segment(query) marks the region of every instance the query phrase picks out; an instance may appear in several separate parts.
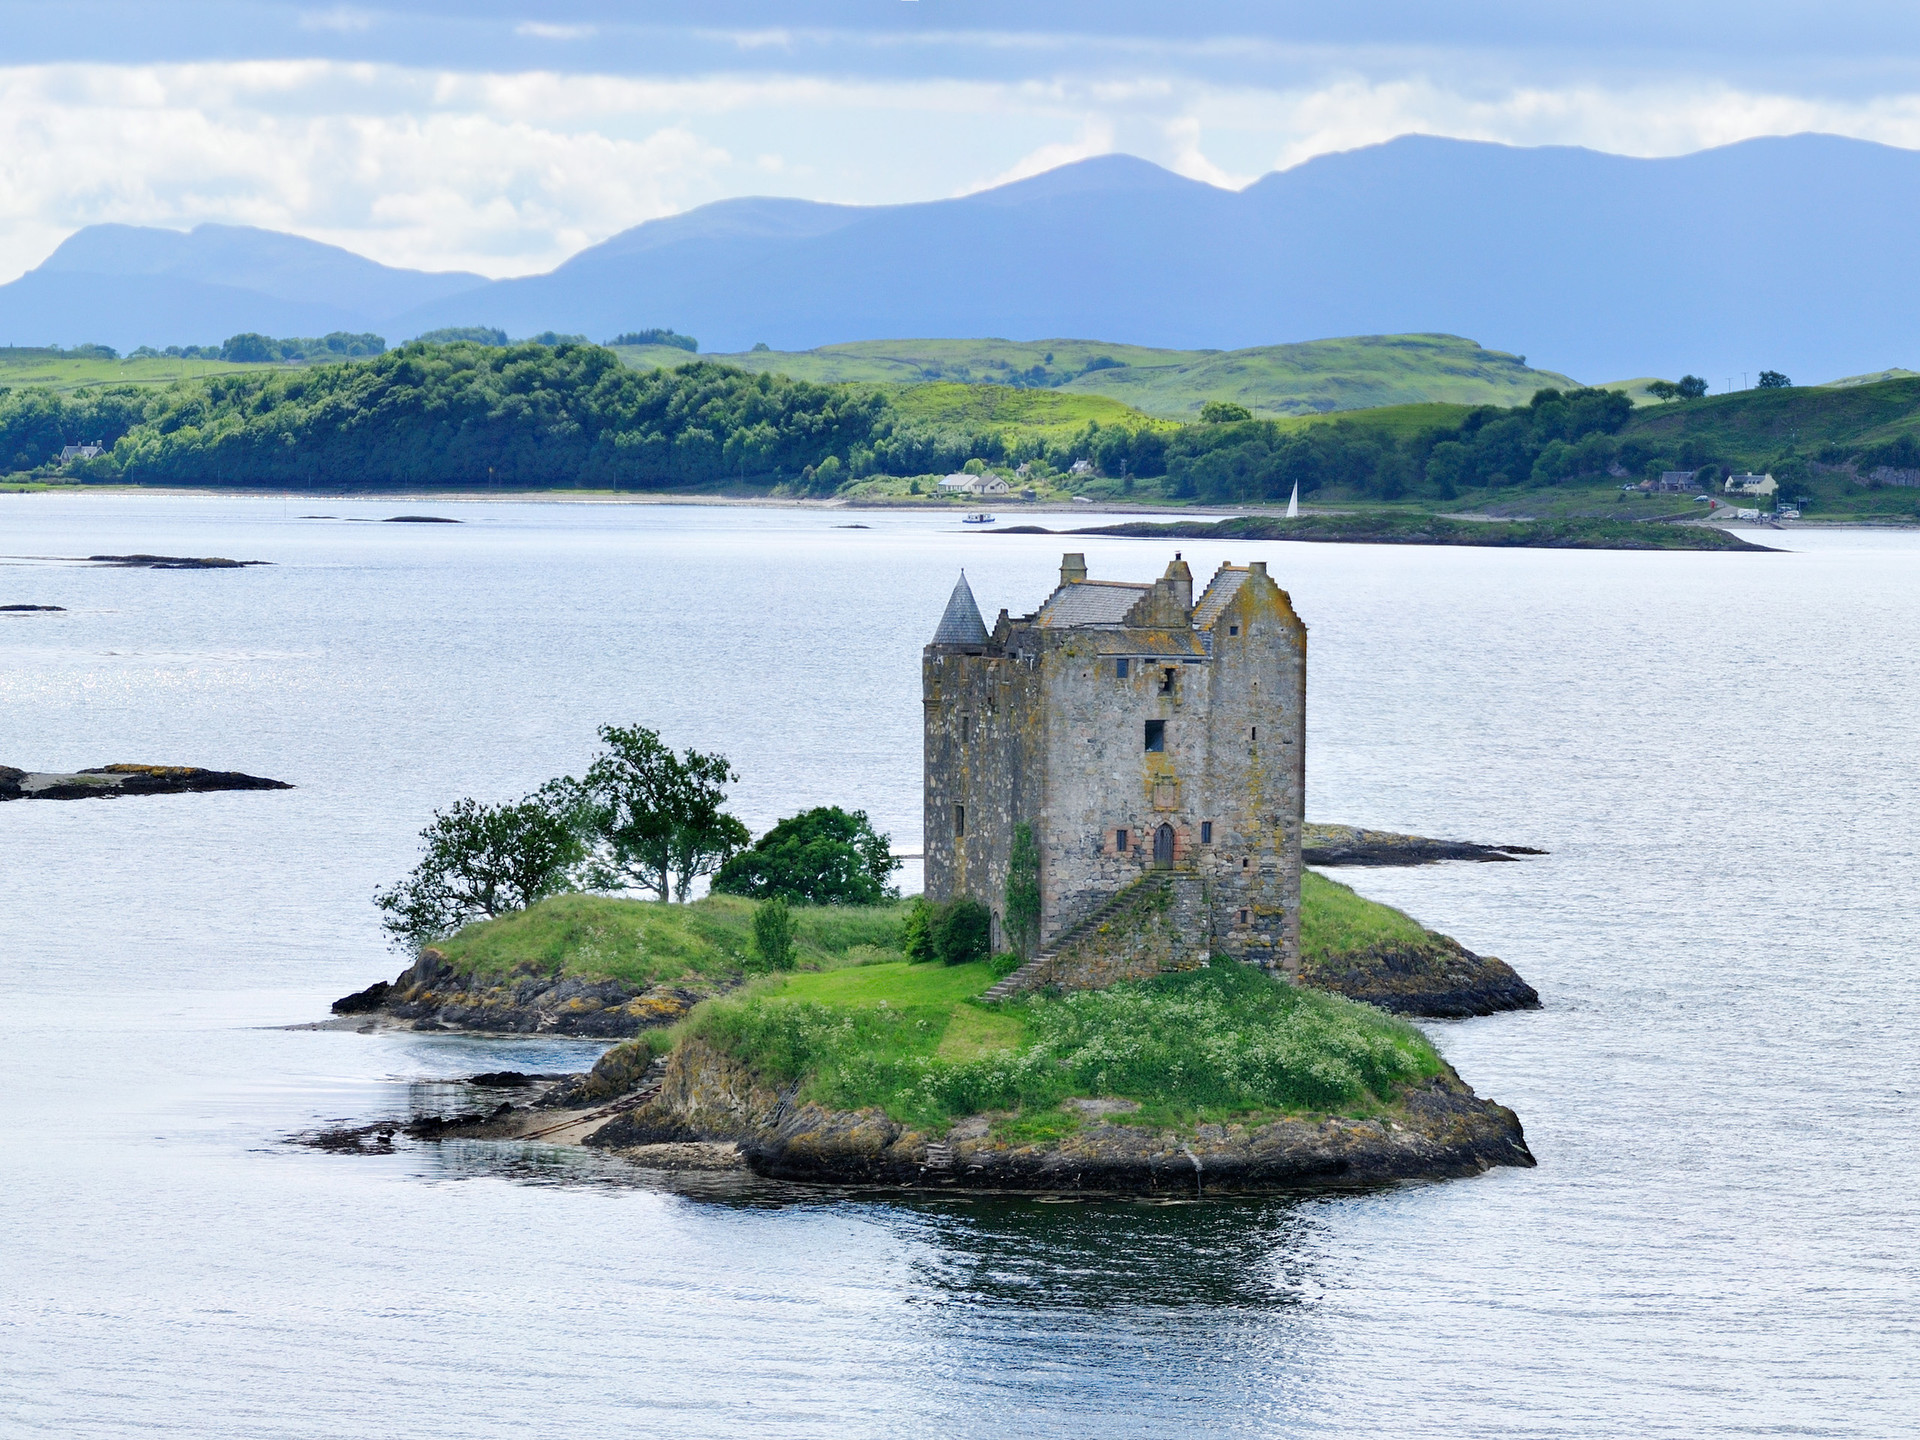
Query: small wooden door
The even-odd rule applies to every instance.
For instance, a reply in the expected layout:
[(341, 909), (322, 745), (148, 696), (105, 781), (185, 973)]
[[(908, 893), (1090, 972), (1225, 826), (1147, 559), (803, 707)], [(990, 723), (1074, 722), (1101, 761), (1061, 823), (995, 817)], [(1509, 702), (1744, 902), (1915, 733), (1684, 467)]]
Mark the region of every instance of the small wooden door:
[(1171, 868), (1174, 857), (1174, 833), (1171, 825), (1163, 823), (1155, 832), (1153, 846), (1153, 857), (1155, 866), (1159, 868)]

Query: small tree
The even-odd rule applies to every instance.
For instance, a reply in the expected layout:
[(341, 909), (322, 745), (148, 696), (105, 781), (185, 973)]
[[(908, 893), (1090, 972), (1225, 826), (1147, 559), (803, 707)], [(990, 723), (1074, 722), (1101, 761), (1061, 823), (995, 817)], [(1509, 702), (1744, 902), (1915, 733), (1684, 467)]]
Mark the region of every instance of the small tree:
[(752, 920), (755, 950), (762, 963), (769, 969), (782, 971), (792, 969), (794, 964), (793, 945), (793, 926), (791, 914), (785, 902), (777, 896), (762, 902), (756, 909)]
[(420, 833), (427, 852), (408, 877), (375, 896), (375, 903), (385, 914), (382, 924), (396, 943), (414, 951), (470, 922), (526, 908), (549, 895), (572, 888), (572, 872), (585, 855), (576, 816), (561, 791), (548, 787), (517, 803), (492, 806), (464, 798), (434, 818)]
[(792, 903), (870, 905), (898, 896), (889, 879), (902, 862), (892, 857), (889, 837), (876, 831), (864, 812), (847, 812), (837, 807), (818, 807), (778, 823), (749, 849), (734, 854), (720, 868), (712, 885), (715, 891), (761, 899), (777, 895)]
[(1772, 370), (1763, 370), (1758, 377), (1758, 388), (1767, 389), (1790, 388), (1792, 383), (1788, 377), (1780, 372)]
[(1705, 397), (1709, 386), (1703, 378), (1688, 374), (1682, 376), (1675, 386), (1679, 398), (1689, 400)]
[(1646, 387), (1647, 392), (1655, 398), (1665, 402), (1678, 398), (1680, 394), (1679, 386), (1659, 378), (1648, 383)]
[(689, 750), (677, 757), (653, 731), (640, 727), (603, 726), (598, 732), (607, 749), (592, 762), (583, 781), (561, 783), (573, 794), (594, 851), (587, 882), (597, 890), (651, 889), (659, 900), (685, 901), (696, 878), (711, 873), (752, 838), (741, 822), (724, 812), (725, 786), (738, 779), (723, 756)]
[(923, 896), (915, 896), (910, 903), (903, 922), (902, 949), (911, 962), (930, 962), (937, 958), (933, 943), (932, 926), (935, 909)]
[(1202, 408), (1200, 418), (1202, 423), (1213, 424), (1238, 422), (1252, 419), (1252, 412), (1246, 407), (1233, 402), (1215, 400), (1205, 403)]
[(1014, 826), (1005, 898), (1005, 925), (1014, 947), (1023, 958), (1030, 958), (1038, 936), (1041, 907), (1039, 879), (1039, 855), (1030, 824), (1022, 822)]
[(985, 958), (989, 949), (991, 917), (986, 907), (971, 896), (963, 896), (936, 908), (930, 925), (933, 948), (938, 959), (948, 965), (958, 965)]

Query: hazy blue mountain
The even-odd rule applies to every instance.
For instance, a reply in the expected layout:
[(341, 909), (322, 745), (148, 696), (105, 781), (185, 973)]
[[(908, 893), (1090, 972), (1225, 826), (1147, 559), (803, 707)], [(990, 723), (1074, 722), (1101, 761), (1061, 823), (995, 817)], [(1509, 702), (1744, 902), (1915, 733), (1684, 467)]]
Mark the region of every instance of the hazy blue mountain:
[[(786, 351), (881, 337), (1083, 337), (1134, 345), (1227, 349), (1339, 336), (1425, 332), (1459, 334), (1586, 380), (1698, 372), (1717, 389), (1770, 367), (1807, 382), (1920, 361), (1920, 272), (1902, 258), (1920, 219), (1920, 152), (1810, 134), (1757, 140), (1682, 157), (1642, 160), (1565, 147), (1527, 149), (1418, 136), (1316, 159), (1235, 193), (1185, 179), (1133, 157), (1104, 156), (968, 197), (907, 206), (851, 207), (781, 199), (728, 200), (623, 232), (543, 275), (496, 282), (388, 270), (326, 246), (244, 230), (80, 232), (39, 270), (0, 290), (0, 338), (133, 343), (216, 339), (241, 327), (296, 334), (371, 327), (394, 341), (442, 325), (495, 324), (518, 336), (548, 330), (609, 338), (624, 331), (668, 325), (721, 352), (763, 342)], [(304, 320), (270, 307), (319, 306)], [(187, 312), (208, 322), (180, 329)]]
[(258, 228), (205, 224), (189, 232), (121, 225), (96, 225), (77, 231), (34, 270), (0, 289), (0, 343), (33, 344), (97, 341), (125, 349), (142, 344), (206, 344), (248, 329), (276, 335), (319, 335), (335, 330), (369, 331), (399, 312), (488, 283), (482, 276), (461, 272), (432, 273), (387, 267), (340, 247)]
[(1920, 153), (1832, 136), (1760, 139), (1688, 156), (1648, 161), (1565, 147), (1527, 149), (1418, 136), (1316, 159), (1234, 193), (1187, 180), (1129, 156), (1100, 157), (967, 198), (862, 209), (770, 200), (728, 201), (634, 229), (581, 253), (548, 275), (503, 282), (427, 305), (394, 322), (396, 333), (462, 322), (609, 335), (640, 325), (670, 325), (721, 351), (763, 341), (781, 350), (891, 336), (1089, 337), (1151, 346), (1231, 348), (1340, 335), (1426, 331), (1460, 334), (1587, 380), (1696, 371), (1718, 388), (1769, 367), (1808, 381), (1920, 359), (1920, 273), (1901, 259), (1920, 218)]

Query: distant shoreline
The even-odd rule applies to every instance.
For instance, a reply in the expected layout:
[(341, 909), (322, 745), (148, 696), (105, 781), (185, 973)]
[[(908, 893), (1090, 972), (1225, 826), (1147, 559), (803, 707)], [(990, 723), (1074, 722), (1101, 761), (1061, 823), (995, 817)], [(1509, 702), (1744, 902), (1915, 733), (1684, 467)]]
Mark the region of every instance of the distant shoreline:
[[(331, 503), (554, 504), (640, 506), (664, 505), (836, 512), (887, 511), (958, 516), (983, 508), (979, 499), (967, 506), (894, 500), (727, 495), (695, 493), (546, 490), (496, 492), (410, 490), (341, 492), (235, 488), (114, 485), (33, 487), (0, 485), (0, 494), (21, 494), (276, 499)], [(1166, 517), (1171, 523), (1187, 517), (1283, 516), (1284, 504), (1252, 504), (1237, 506), (1151, 504), (1140, 502), (1098, 500), (1090, 503), (1020, 502), (1003, 505), (1002, 522), (1024, 515), (1055, 514), (1095, 515), (1116, 513)], [(1833, 520), (1806, 518), (1786, 524), (1721, 519), (1704, 515), (1696, 519), (1669, 523), (1723, 529), (1755, 529), (1788, 535), (1796, 530), (1835, 531), (1920, 531), (1920, 520), (1876, 519)], [(1432, 514), (1442, 519), (1494, 524), (1527, 523), (1524, 517), (1491, 516), (1469, 513), (1394, 511), (1386, 514)], [(1303, 517), (1362, 513), (1341, 507), (1302, 507)]]

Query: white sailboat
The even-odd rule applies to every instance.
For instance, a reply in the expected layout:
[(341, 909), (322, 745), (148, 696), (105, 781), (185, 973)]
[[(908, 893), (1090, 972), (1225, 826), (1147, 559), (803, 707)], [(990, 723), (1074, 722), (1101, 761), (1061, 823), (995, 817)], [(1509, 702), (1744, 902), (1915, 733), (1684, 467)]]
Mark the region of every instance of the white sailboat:
[(1297, 480), (1293, 486), (1286, 513), (1286, 518), (1298, 518), (1298, 485)]

